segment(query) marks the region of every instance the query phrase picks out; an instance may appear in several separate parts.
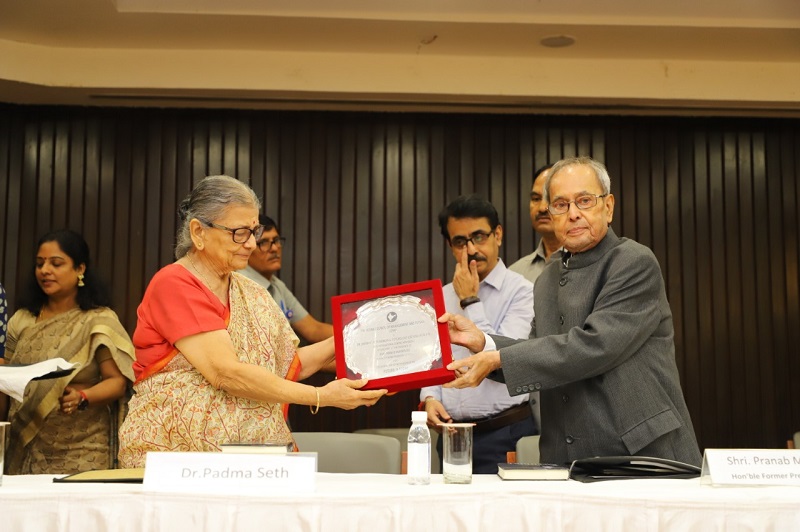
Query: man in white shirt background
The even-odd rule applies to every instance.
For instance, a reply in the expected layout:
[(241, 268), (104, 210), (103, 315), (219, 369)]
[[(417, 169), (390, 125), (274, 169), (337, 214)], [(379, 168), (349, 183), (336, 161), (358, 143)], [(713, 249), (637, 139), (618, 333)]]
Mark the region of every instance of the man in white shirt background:
[[(453, 280), (443, 288), (447, 312), (464, 314), (484, 332), (523, 339), (528, 337), (533, 317), (533, 285), (519, 274), (509, 271), (499, 257), (503, 234), (497, 211), (492, 204), (478, 196), (460, 196), (448, 205), (439, 215), (440, 230), (457, 260)], [(497, 473), (497, 463), (506, 461), (506, 452), (515, 450), (517, 439), (538, 433), (528, 402), (528, 395), (510, 396), (505, 385), (486, 379), (478, 388), (444, 389), (440, 385), (421, 389), (420, 398), (425, 404), (429, 424), (435, 428), (439, 422), (474, 422), (473, 473)], [(466, 349), (453, 345), (453, 360), (471, 355)], [(439, 456), (442, 456), (442, 438), (439, 438)]]
[(308, 343), (315, 343), (333, 336), (333, 329), (331, 324), (320, 322), (307, 311), (285, 284), (277, 276), (277, 272), (281, 269), (283, 248), (286, 238), (280, 236), (276, 222), (265, 215), (259, 215), (259, 223), (266, 228), (250, 258), (247, 267), (239, 272), (265, 287), (281, 309), (295, 332)]

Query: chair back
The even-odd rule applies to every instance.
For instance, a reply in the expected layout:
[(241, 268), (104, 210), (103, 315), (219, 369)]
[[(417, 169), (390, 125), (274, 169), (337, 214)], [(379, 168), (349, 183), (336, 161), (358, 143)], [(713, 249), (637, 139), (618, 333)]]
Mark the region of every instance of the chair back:
[(536, 464), (540, 463), (539, 446), (539, 435), (535, 435), (533, 436), (526, 436), (519, 439), (516, 445), (516, 461), (520, 463), (532, 464)]
[(338, 473), (372, 473), (401, 474), (401, 451), (400, 444), (395, 438), (371, 434), (366, 434), (331, 432), (294, 432), (293, 436), (300, 452), (318, 452), (317, 467), (317, 472)]
[[(402, 428), (372, 428), (355, 430), (356, 434), (371, 434), (391, 437), (397, 439), (401, 446), (401, 450), (403, 453), (407, 452), (407, 443), (409, 428), (405, 427)], [(431, 429), (431, 474), (440, 474), (440, 462), (437, 450), (437, 441), (440, 435), (435, 431)]]

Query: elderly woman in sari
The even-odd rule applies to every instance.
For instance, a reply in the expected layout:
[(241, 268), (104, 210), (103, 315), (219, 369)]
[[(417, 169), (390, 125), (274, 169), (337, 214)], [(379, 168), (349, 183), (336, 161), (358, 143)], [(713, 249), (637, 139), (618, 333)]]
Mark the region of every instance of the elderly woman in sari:
[(91, 266), (88, 246), (82, 236), (72, 231), (64, 230), (47, 234), (38, 243), (35, 266), (28, 286), (20, 295), (18, 309), (9, 321), (6, 349), (6, 364), (29, 364), (60, 357), (79, 365), (75, 373), (62, 378), (29, 382), (21, 403), (0, 393), (0, 416), (4, 417), (10, 401), (8, 417), (11, 423), (10, 438), (6, 453), (5, 468), (8, 474), (58, 474), (114, 467), (116, 459), (116, 437), (119, 416), (123, 414), (127, 388), (133, 378), (133, 347), (129, 337), (109, 305), (109, 299)]
[(180, 205), (179, 214), (182, 223), (177, 236), (176, 262), (161, 269), (151, 280), (138, 311), (138, 324), (133, 338), (136, 349), (136, 381), (129, 414), (120, 431), (120, 462), (123, 467), (143, 467), (147, 451), (218, 451), (221, 444), (232, 442), (261, 443), (289, 443), (293, 441), (283, 413), (283, 404), (308, 404), (314, 414), (320, 407), (333, 406), (345, 409), (374, 404), (387, 390), (362, 391), (365, 380), (335, 380), (320, 388), (297, 383), (334, 361), (334, 345), (331, 339), (297, 349), (299, 340), (266, 289), (235, 271), (244, 268), (263, 230), (258, 221), (260, 203), (251, 188), (228, 175), (204, 178)]

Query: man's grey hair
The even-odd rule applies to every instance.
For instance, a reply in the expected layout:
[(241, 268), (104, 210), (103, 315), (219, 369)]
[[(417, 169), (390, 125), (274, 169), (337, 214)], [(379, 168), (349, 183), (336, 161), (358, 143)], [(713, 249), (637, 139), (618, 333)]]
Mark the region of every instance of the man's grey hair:
[(554, 164), (544, 184), (544, 201), (549, 203), (550, 199), (549, 191), (552, 178), (562, 170), (570, 166), (579, 165), (587, 166), (591, 168), (597, 178), (602, 190), (602, 194), (610, 194), (611, 190), (610, 178), (606, 167), (601, 163), (587, 156), (582, 156), (578, 157), (571, 157), (563, 159)]
[(194, 246), (190, 232), (190, 221), (195, 218), (203, 222), (211, 222), (223, 217), (231, 207), (241, 206), (252, 207), (260, 211), (260, 202), (254, 191), (246, 184), (232, 177), (225, 175), (204, 177), (181, 203), (178, 210), (181, 224), (176, 235), (176, 244), (175, 255), (177, 260), (186, 255)]

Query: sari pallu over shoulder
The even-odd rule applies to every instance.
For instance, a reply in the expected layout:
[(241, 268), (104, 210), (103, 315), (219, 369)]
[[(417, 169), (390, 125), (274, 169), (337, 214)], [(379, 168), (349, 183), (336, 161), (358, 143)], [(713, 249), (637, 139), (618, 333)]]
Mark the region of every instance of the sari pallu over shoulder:
[[(74, 309), (37, 323), (36, 317), (26, 311), (16, 312), (9, 325), (10, 351), (7, 357), (8, 363), (29, 364), (56, 357), (60, 357), (70, 362), (79, 364), (79, 369), (71, 375), (62, 378), (31, 382), (26, 389), (22, 403), (12, 400), (8, 418), (11, 422), (9, 447), (6, 453), (6, 471), (17, 471), (22, 462), (27, 448), (40, 432), (47, 417), (59, 408), (59, 398), (78, 372), (90, 362), (99, 348), (105, 345), (121, 372), (129, 381), (133, 381), (133, 347), (129, 337), (113, 311), (107, 307), (85, 311)], [(125, 396), (117, 404), (117, 412), (124, 415)]]
[[(161, 358), (147, 366), (134, 386), (136, 393), (130, 404), (130, 413), (120, 431), (120, 463), (122, 467), (141, 467), (149, 450), (218, 452), (220, 444), (234, 442), (267, 442), (288, 443), (292, 441), (291, 434), (285, 421), (283, 404), (259, 401), (233, 396), (212, 386), (188, 361), (185, 356), (173, 348)], [(260, 366), (285, 379), (296, 379), (300, 360), (295, 356), (299, 341), (288, 322), (267, 291), (254, 282), (235, 273), (231, 277), (226, 328), (238, 359), (243, 363)], [(163, 368), (153, 374), (149, 370), (152, 365), (160, 364), (162, 359), (169, 359)]]

